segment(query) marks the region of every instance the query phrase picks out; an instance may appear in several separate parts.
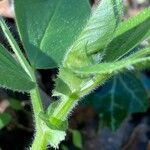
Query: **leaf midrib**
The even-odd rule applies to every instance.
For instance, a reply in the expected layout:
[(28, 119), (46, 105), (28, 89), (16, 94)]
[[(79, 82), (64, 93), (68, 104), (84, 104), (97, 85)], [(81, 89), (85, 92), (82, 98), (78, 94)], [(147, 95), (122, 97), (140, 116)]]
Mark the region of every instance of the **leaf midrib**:
[(114, 113), (115, 101), (114, 97), (115, 98), (114, 92), (115, 94), (116, 84), (116, 78), (114, 78), (111, 90), (110, 92), (111, 96), (111, 101), (110, 105), (111, 109), (111, 127), (114, 131), (115, 127), (115, 123)]
[(52, 22), (53, 18), (54, 18), (59, 7), (62, 1), (63, 0), (60, 0), (57, 4), (53, 13), (51, 17), (50, 18), (49, 22), (46, 28), (45, 27), (45, 32), (44, 30), (43, 35), (39, 44), (40, 49), (42, 49), (42, 45), (44, 41), (45, 38), (44, 38), (47, 32), (47, 31), (49, 28)]
[[(121, 82), (124, 87), (131, 95), (134, 99), (132, 99), (137, 101), (137, 103), (141, 104), (139, 105), (143, 107), (141, 108), (144, 108), (143, 103), (142, 105), (141, 100), (140, 102), (138, 98), (132, 91), (132, 89), (131, 91), (129, 87), (128, 89), (128, 87), (124, 81), (123, 81), (121, 77), (119, 77), (120, 82)], [(131, 110), (130, 108), (129, 110)], [(131, 105), (130, 104), (130, 106), (131, 106)]]

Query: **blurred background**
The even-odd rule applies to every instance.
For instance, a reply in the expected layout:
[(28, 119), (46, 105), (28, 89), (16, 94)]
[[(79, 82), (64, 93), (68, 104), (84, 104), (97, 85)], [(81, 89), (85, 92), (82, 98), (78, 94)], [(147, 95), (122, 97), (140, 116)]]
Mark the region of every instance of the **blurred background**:
[[(106, 83), (106, 84), (99, 88), (93, 93), (86, 97), (80, 102), (79, 106), (74, 109), (69, 119), (69, 128), (66, 140), (62, 142), (59, 149), (62, 150), (150, 150), (150, 108), (149, 110), (150, 102), (150, 70), (145, 70), (142, 72), (137, 72), (133, 71), (117, 75)], [(25, 150), (32, 141), (34, 131), (32, 109), (29, 95), (25, 93), (19, 93), (4, 89), (0, 89), (0, 150)], [(43, 98), (43, 102), (46, 108), (51, 102), (51, 92), (54, 86), (53, 80), (57, 74), (57, 68), (52, 70), (37, 70), (37, 77), (41, 90), (41, 94)], [(13, 0), (0, 0), (0, 15), (6, 18), (7, 23), (16, 39), (22, 48), (22, 46), (15, 27), (14, 21)], [(135, 15), (143, 9), (150, 6), (150, 0), (124, 0), (125, 9), (124, 12), (124, 19), (128, 18)], [(1, 31), (0, 29), (0, 42), (11, 51), (11, 49)], [(136, 47), (144, 47), (150, 44), (150, 39), (148, 39)], [(91, 5), (95, 7), (98, 1), (96, 0), (91, 1)], [(115, 99), (114, 103), (112, 103), (112, 97)]]

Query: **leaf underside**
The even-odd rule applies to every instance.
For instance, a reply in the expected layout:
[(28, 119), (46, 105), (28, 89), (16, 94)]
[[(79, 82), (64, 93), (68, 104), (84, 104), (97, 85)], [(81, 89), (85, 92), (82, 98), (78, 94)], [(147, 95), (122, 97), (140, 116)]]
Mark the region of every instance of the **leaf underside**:
[(2, 45), (0, 45), (0, 86), (4, 88), (7, 88), (16, 91), (28, 91), (34, 88), (35, 84), (32, 82), (27, 74), (18, 63)]
[(116, 76), (109, 82), (104, 86), (96, 92), (92, 94), (88, 97), (86, 99), (87, 101), (82, 105), (90, 105), (94, 106), (94, 107), (99, 114), (100, 118), (100, 123), (101, 127), (106, 127), (106, 126), (112, 129), (113, 131), (117, 129), (126, 117), (133, 113), (141, 112), (145, 111), (148, 107), (147, 94), (145, 89), (138, 77), (131, 73), (126, 73), (128, 74), (124, 74)]

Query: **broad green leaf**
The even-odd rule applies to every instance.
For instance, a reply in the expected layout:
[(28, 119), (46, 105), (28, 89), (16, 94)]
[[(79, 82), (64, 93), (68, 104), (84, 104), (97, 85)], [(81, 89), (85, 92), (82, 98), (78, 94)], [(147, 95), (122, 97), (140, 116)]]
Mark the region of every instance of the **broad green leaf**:
[(91, 11), (90, 5), (88, 0), (44, 0), (46, 1), (40, 0), (15, 0), (15, 6), (16, 20), (20, 35), (29, 58), (31, 64), (37, 68), (52, 68), (57, 67), (61, 63), (64, 56), (66, 52), (71, 45), (77, 37), (81, 31), (81, 30), (86, 23)]
[(141, 69), (141, 68), (146, 66), (147, 68), (147, 64), (150, 63), (150, 57), (147, 57), (147, 55), (150, 55), (150, 49), (148, 48), (146, 49), (144, 49), (136, 53), (131, 55), (128, 57), (122, 60), (110, 63), (102, 63), (98, 64), (85, 67), (81, 67), (81, 68), (75, 70), (75, 67), (73, 71), (79, 74), (85, 74), (83, 75), (94, 74), (111, 74), (121, 71), (125, 69), (131, 70), (136, 69)]
[(11, 116), (7, 113), (0, 113), (0, 129), (1, 129), (7, 125), (8, 125), (11, 120)]
[(81, 133), (77, 130), (71, 130), (72, 132), (72, 139), (74, 146), (76, 146), (78, 148), (82, 149), (83, 145), (82, 147), (82, 140)]
[(22, 68), (18, 63), (9, 53), (1, 44), (0, 46), (0, 86), (6, 88), (16, 91), (28, 91), (34, 88), (35, 84), (31, 81), (29, 76), (28, 75)]
[(120, 125), (127, 117), (133, 113), (141, 112), (146, 111), (149, 105), (148, 102), (148, 95), (142, 83), (139, 79), (138, 77), (133, 74), (129, 73), (125, 74), (124, 74), (116, 76), (109, 82), (106, 84), (101, 88), (94, 93), (87, 97), (86, 98), (86, 102), (84, 101), (83, 105), (86, 105), (93, 106), (98, 113), (99, 113), (100, 119), (100, 123), (101, 127), (108, 127), (112, 129), (113, 130), (117, 129)]
[(137, 16), (132, 17), (126, 21), (122, 22), (118, 28), (116, 32), (115, 37), (105, 50), (105, 54), (104, 61), (113, 61), (122, 57), (139, 44), (145, 39), (149, 37), (150, 37), (150, 8), (148, 8), (138, 14)]
[(68, 66), (69, 65), (73, 62), (73, 65), (77, 65), (80, 66), (84, 64), (88, 63), (89, 59), (88, 61), (86, 54), (93, 53), (94, 53), (105, 47), (111, 40), (120, 21), (120, 19), (122, 15), (122, 11), (123, 7), (122, 0), (102, 0), (94, 11), (90, 18), (85, 27), (77, 39), (75, 43), (73, 43), (72, 48), (71, 46), (70, 51), (67, 56), (65, 62)]

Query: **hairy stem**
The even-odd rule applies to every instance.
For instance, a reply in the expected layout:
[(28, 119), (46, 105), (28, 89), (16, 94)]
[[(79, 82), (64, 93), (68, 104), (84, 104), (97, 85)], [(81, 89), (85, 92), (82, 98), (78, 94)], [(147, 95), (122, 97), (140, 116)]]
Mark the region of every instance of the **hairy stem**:
[(92, 83), (92, 84), (88, 86), (87, 85), (85, 89), (84, 86), (82, 90), (81, 88), (80, 95), (82, 97), (88, 94), (94, 90), (101, 85), (104, 84), (105, 81), (110, 78), (110, 75), (97, 75), (97, 76), (93, 78), (95, 79), (91, 79)]
[(67, 119), (67, 117), (73, 108), (78, 99), (79, 98), (71, 97), (66, 97), (66, 99), (62, 100), (57, 107), (54, 112), (52, 116), (53, 117), (59, 119), (57, 120), (62, 120), (63, 121)]
[(31, 90), (30, 94), (31, 98), (32, 105), (35, 119), (35, 124), (37, 128), (39, 125), (39, 114), (40, 112), (44, 112), (41, 99), (39, 89), (37, 85), (36, 85), (35, 89)]
[(29, 149), (32, 150), (46, 150), (47, 145), (48, 143), (47, 142), (45, 133), (39, 130), (36, 134), (34, 140), (34, 141), (31, 148)]
[(106, 76), (97, 76), (95, 77), (93, 82), (90, 83), (93, 83), (88, 85), (90, 86), (85, 85), (86, 87), (87, 88), (82, 87), (84, 88), (82, 89), (78, 92), (76, 92), (80, 94), (73, 94), (70, 96), (66, 96), (66, 98), (61, 100), (61, 101), (55, 110), (52, 116), (53, 117), (59, 120), (63, 120), (62, 121), (66, 120), (68, 116), (77, 103), (80, 99), (81, 98), (88, 94), (100, 85), (101, 85), (110, 77)]
[[(39, 116), (40, 113), (43, 112), (44, 112), (44, 108), (43, 107), (41, 98), (39, 88), (37, 84), (36, 85), (35, 89), (31, 90), (30, 93), (32, 105), (33, 110), (35, 119), (35, 133), (36, 131), (34, 138), (33, 144), (32, 145), (31, 150), (46, 150), (47, 142), (46, 143), (46, 138), (44, 132), (43, 130), (42, 132), (42, 129), (43, 123)], [(36, 84), (37, 83), (35, 74), (33, 80)]]

